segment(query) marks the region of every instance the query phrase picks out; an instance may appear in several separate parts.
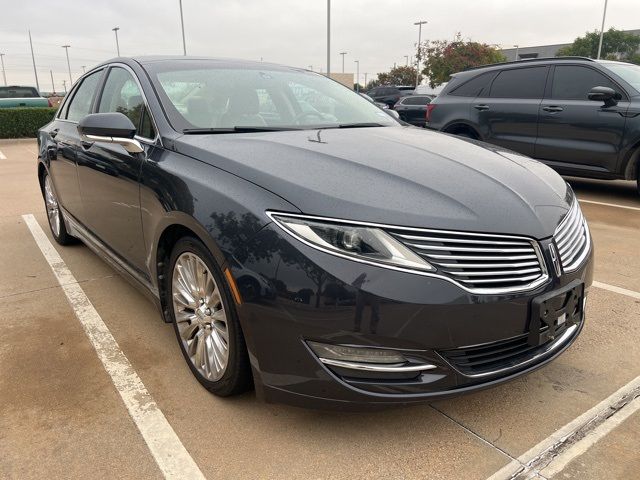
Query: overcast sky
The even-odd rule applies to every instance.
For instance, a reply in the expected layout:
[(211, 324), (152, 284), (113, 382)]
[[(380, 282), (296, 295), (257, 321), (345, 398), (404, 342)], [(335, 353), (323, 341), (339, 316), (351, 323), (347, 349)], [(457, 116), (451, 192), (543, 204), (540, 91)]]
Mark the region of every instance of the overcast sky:
[[(451, 39), (458, 31), (466, 38), (507, 48), (515, 44), (523, 46), (569, 42), (586, 31), (600, 28), (604, 0), (468, 0), (446, 1), (409, 0), (332, 0), (332, 71), (341, 71), (340, 51), (347, 51), (345, 71), (355, 71), (354, 59), (360, 60), (361, 82), (366, 71), (370, 80), (375, 73), (385, 71), (395, 63), (405, 64), (404, 55), (414, 55), (418, 31), (413, 22), (424, 19), (429, 22), (423, 29), (423, 39)], [(116, 55), (113, 27), (118, 26), (122, 56), (149, 54), (182, 54), (178, 0), (0, 0), (0, 53), (4, 53), (7, 81), (11, 84), (35, 84), (26, 30), (31, 29), (41, 90), (52, 90), (49, 69), (53, 71), (57, 90), (61, 90), (62, 80), (68, 77), (63, 44), (70, 44), (69, 54), (74, 82), (82, 70)], [(314, 70), (326, 69), (326, 0), (183, 0), (187, 48), (188, 54), (263, 60), (308, 68), (311, 64)], [(606, 28), (640, 29), (640, 0), (609, 0)]]

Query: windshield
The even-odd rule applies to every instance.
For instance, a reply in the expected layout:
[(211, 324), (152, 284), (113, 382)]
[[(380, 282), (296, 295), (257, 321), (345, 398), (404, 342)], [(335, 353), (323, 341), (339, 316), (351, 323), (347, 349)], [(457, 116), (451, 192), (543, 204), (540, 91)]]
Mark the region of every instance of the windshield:
[(640, 66), (636, 65), (627, 64), (619, 63), (611, 63), (606, 65), (607, 68), (619, 76), (633, 87), (636, 91), (640, 92)]
[(15, 87), (0, 87), (0, 98), (35, 98), (39, 97), (38, 93), (36, 89), (31, 87)]
[(148, 67), (170, 120), (176, 130), (189, 133), (210, 129), (245, 131), (250, 127), (266, 130), (323, 128), (354, 126), (384, 126), (399, 125), (396, 121), (376, 106), (344, 86), (316, 73), (274, 66), (246, 65), (232, 67), (220, 66), (213, 62), (184, 62), (184, 66), (176, 62), (160, 64), (152, 64)]

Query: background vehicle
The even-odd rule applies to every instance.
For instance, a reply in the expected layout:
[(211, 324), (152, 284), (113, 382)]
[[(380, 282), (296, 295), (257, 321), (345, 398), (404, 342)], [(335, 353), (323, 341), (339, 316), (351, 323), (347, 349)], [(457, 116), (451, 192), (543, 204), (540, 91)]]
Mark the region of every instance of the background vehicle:
[(183, 57), (120, 58), (92, 68), (75, 84), (51, 123), (38, 132), (38, 174), (52, 235), (62, 245), (78, 237), (146, 294), (172, 326), (188, 368), (206, 389), (225, 397), (255, 386), (260, 398), (307, 406), (360, 406), (424, 402), (504, 382), (544, 365), (570, 346), (582, 330), (585, 298), (593, 277), (592, 247), (588, 228), (572, 189), (553, 171), (518, 154), (403, 125), (348, 88), (315, 73), (261, 62)]
[(380, 87), (375, 87), (366, 92), (375, 102), (385, 103), (391, 109), (398, 101), (402, 97), (413, 94), (414, 88), (413, 86), (378, 86)]
[(40, 95), (36, 88), (25, 86), (9, 86), (5, 87), (0, 87), (0, 108), (29, 107), (46, 107), (51, 106), (48, 100)]
[(377, 102), (371, 97), (368, 94), (364, 93), (360, 93), (361, 97), (362, 96), (379, 107), (383, 109), (387, 109), (390, 107), (385, 103)]
[(444, 90), (430, 105), (427, 119), (429, 128), (477, 139), (505, 147), (540, 160), (563, 174), (596, 178), (637, 180), (640, 189), (638, 162), (640, 158), (640, 66), (620, 62), (600, 61), (577, 57), (560, 57), (547, 59), (525, 60), (483, 67), (455, 74)]
[(429, 95), (411, 95), (403, 97), (394, 105), (393, 109), (398, 112), (401, 120), (416, 126), (424, 127), (426, 123), (426, 119), (427, 105), (432, 101), (432, 97)]

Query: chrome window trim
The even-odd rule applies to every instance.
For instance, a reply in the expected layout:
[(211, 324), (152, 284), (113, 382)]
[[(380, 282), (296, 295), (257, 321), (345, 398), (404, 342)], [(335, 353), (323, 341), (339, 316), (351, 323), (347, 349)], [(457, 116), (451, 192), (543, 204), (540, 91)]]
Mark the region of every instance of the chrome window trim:
[[(533, 290), (548, 282), (550, 278), (544, 257), (538, 241), (529, 237), (513, 235), (489, 234), (420, 228), (405, 227), (360, 221), (351, 221), (335, 218), (273, 211), (267, 210), (266, 214), (277, 226), (291, 237), (316, 250), (355, 262), (392, 270), (440, 279), (448, 282), (471, 294), (482, 295), (495, 295), (520, 293)], [(379, 228), (386, 230), (401, 230), (419, 232), (458, 235), (467, 235), (471, 234), (482, 237), (506, 239), (505, 238), (524, 240), (531, 243), (543, 274), (538, 279), (528, 284), (519, 287), (473, 288), (468, 287), (448, 276), (432, 272), (416, 270), (370, 261), (341, 254), (335, 251), (324, 248), (314, 244), (293, 232), (280, 223), (277, 217), (285, 217), (324, 222)]]

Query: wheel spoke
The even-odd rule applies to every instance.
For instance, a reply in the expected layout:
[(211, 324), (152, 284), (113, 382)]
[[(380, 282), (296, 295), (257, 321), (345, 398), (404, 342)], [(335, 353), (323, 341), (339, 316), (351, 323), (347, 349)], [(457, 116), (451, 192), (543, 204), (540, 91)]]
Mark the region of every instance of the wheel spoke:
[(176, 259), (173, 269), (171, 296), (180, 339), (191, 362), (201, 375), (208, 380), (217, 381), (225, 374), (229, 357), (229, 339), (226, 310), (215, 278), (205, 262), (195, 253), (185, 252)]

